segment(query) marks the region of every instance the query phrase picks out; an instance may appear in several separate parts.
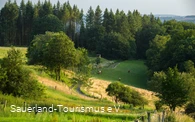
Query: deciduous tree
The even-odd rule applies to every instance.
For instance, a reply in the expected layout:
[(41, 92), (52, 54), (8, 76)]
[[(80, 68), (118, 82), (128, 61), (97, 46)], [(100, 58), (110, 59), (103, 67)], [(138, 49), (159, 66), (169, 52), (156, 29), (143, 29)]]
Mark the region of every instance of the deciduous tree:
[(156, 88), (152, 88), (158, 93), (157, 96), (159, 96), (159, 97), (163, 103), (169, 106), (171, 110), (175, 111), (175, 109), (177, 106), (181, 106), (185, 104), (189, 99), (190, 90), (190, 79), (189, 77), (187, 78), (186, 76), (191, 76), (184, 73), (180, 73), (177, 68), (177, 67), (172, 68), (174, 69), (170, 68), (164, 73), (162, 72), (154, 73), (154, 75), (150, 83), (150, 85), (154, 85), (152, 86)]
[(168, 36), (164, 36), (156, 35), (156, 36), (150, 43), (150, 47), (146, 52), (147, 62), (147, 66), (148, 66), (150, 70), (154, 71), (158, 71), (161, 70), (160, 67), (160, 63), (161, 55), (163, 54), (161, 54), (164, 49), (165, 49), (166, 45), (167, 42), (171, 39), (169, 35)]
[(56, 80), (60, 80), (61, 79), (60, 75), (63, 68), (65, 69), (68, 67), (72, 67), (76, 65), (81, 62), (76, 62), (82, 59), (78, 58), (80, 59), (76, 60), (76, 50), (74, 46), (74, 44), (66, 34), (62, 32), (52, 33), (54, 32), (47, 32), (43, 35), (37, 35), (33, 41), (32, 42), (28, 49), (27, 56), (29, 59), (29, 63), (34, 64), (40, 64), (46, 66), (48, 69), (56, 74)]

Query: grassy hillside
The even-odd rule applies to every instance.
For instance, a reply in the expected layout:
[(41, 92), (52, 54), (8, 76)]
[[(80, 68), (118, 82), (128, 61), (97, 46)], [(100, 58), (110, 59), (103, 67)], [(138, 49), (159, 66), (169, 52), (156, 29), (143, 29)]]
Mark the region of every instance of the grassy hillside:
[[(120, 77), (122, 83), (133, 86), (140, 88), (144, 88), (147, 89), (147, 68), (144, 63), (144, 61), (140, 60), (132, 60), (128, 61), (124, 61), (112, 63), (108, 66), (102, 67), (104, 68), (94, 69), (93, 76), (93, 77), (105, 80), (112, 81), (118, 81)], [(97, 74), (98, 70), (101, 70), (102, 72), (101, 74)], [(105, 65), (103, 64), (109, 61), (105, 61), (100, 64), (101, 65)], [(131, 72), (128, 72), (129, 71)]]
[[(103, 58), (102, 57), (101, 64), (99, 64), (103, 67), (99, 69), (94, 69), (92, 73), (92, 76), (99, 79), (111, 81), (111, 82), (116, 81), (120, 78), (122, 83), (140, 88), (148, 89), (147, 88), (147, 68), (144, 64), (144, 61), (140, 60), (121, 61), (110, 61)], [(7, 51), (11, 48), (9, 47), (0, 47), (0, 58), (3, 58), (5, 55), (6, 57)], [(24, 55), (24, 59), (26, 60), (25, 53), (26, 55), (27, 48), (23, 47), (17, 47), (17, 49), (21, 50)], [(93, 63), (95, 63), (96, 58), (92, 57), (90, 58)], [(100, 70), (102, 71), (102, 74), (98, 74), (97, 71)], [(130, 73), (128, 73), (128, 70), (130, 70)]]
[[(53, 86), (45, 86), (45, 95), (43, 98), (35, 99), (37, 100), (31, 99), (27, 99), (17, 98), (10, 95), (2, 95), (0, 92), (0, 103), (3, 103), (6, 99), (7, 103), (6, 108), (4, 108), (4, 104), (0, 104), (0, 119), (4, 122), (16, 122), (14, 121), (23, 122), (27, 122), (25, 121), (32, 122), (76, 122), (74, 121), (81, 122), (89, 121), (92, 122), (98, 122), (102, 121), (105, 122), (109, 122), (113, 120), (118, 121), (128, 121), (126, 122), (132, 121), (138, 117), (140, 116), (136, 113), (140, 112), (144, 114), (144, 110), (135, 110), (131, 112), (127, 109), (125, 109), (121, 106), (118, 113), (114, 111), (114, 106), (115, 104), (109, 101), (96, 99), (90, 100), (81, 98), (73, 93), (74, 94), (68, 94), (68, 91), (61, 91), (57, 86), (57, 89), (54, 89)], [(11, 108), (10, 105), (15, 105), (19, 107), (23, 107), (24, 106), (24, 102), (26, 102), (27, 106), (35, 106), (35, 104), (42, 107), (49, 107), (53, 104), (54, 105), (54, 109), (58, 109), (57, 105), (62, 105), (68, 107), (82, 107), (80, 106), (89, 107), (104, 107), (106, 111), (108, 107), (113, 107), (113, 112), (110, 113), (106, 112), (100, 113), (102, 112), (95, 113), (85, 112), (87, 113), (71, 112), (55, 112), (55, 111), (51, 113), (47, 112), (39, 113), (36, 116), (34, 112), (30, 113), (22, 112), (13, 112), (15, 113), (10, 112)], [(56, 81), (49, 79), (52, 82), (56, 82)], [(64, 86), (63, 84), (60, 86)], [(46, 79), (48, 78), (43, 78)]]
[[(67, 88), (67, 84), (54, 80), (50, 77), (39, 71), (40, 67), (36, 66), (25, 66), (32, 70), (33, 75), (35, 75), (41, 84), (45, 85), (45, 94), (42, 98), (36, 99), (26, 99), (10, 96), (12, 95), (3, 95), (0, 91), (0, 121), (7, 122), (16, 122), (14, 121), (23, 122), (57, 122), (117, 122), (121, 121), (126, 122), (132, 122), (136, 119), (140, 118), (140, 116), (147, 116), (146, 112), (154, 109), (152, 108), (147, 108), (143, 109), (137, 108), (133, 108), (128, 105), (121, 104), (119, 111), (120, 112), (116, 112), (114, 107), (114, 103), (106, 99), (93, 99), (78, 93), (73, 89)], [(102, 68), (99, 69), (93, 68), (93, 77), (110, 81), (117, 81), (119, 77), (123, 83), (137, 87), (146, 88), (146, 81), (147, 79), (146, 74), (147, 68), (144, 64), (144, 61), (135, 60), (129, 61), (110, 61), (103, 58), (101, 65)], [(53, 104), (55, 109), (57, 105), (63, 105), (69, 107), (104, 107), (106, 111), (109, 106), (113, 109), (111, 113), (105, 112), (101, 113), (101, 112), (96, 113), (86, 112), (85, 113), (71, 112), (66, 113), (62, 112), (56, 111), (50, 113), (46, 112), (35, 114), (34, 112), (30, 113), (24, 112), (16, 112), (14, 113), (10, 112), (11, 108), (10, 105), (15, 105), (18, 107), (23, 107), (25, 101), (26, 105), (32, 107), (36, 104), (41, 107), (49, 107)], [(11, 48), (5, 47), (0, 47), (0, 58), (6, 57), (6, 52)], [(102, 83), (94, 86), (100, 86), (96, 89), (99, 91), (101, 85), (109, 84), (107, 81), (102, 81)], [(16, 48), (22, 51), (22, 53), (26, 54), (27, 48)], [(187, 117), (187, 119), (177, 122), (182, 122), (186, 120), (189, 122), (192, 120)], [(102, 74), (97, 74), (97, 70), (102, 70)], [(158, 115), (157, 117), (152, 118), (152, 122), (153, 121), (157, 120)], [(105, 87), (102, 87), (102, 91), (106, 92), (104, 91)], [(7, 104), (5, 108), (5, 100)], [(94, 62), (94, 56), (92, 59)], [(24, 54), (24, 59), (26, 59)], [(89, 92), (89, 90), (85, 92)]]
[[(129, 113), (130, 111), (126, 109), (122, 108), (120, 108), (120, 114), (113, 111), (112, 113), (96, 113), (98, 114), (92, 113), (75, 113), (77, 112), (71, 113), (56, 112), (50, 113), (39, 113), (36, 115), (33, 113), (18, 112), (14, 113), (10, 112), (11, 108), (10, 106), (13, 105), (20, 107), (24, 106), (24, 102), (29, 106), (35, 106), (36, 103), (39, 106), (45, 107), (49, 107), (53, 104), (55, 105), (53, 106), (59, 105), (63, 105), (69, 107), (79, 107), (83, 106), (90, 107), (105, 107), (105, 109), (109, 107), (115, 108), (114, 107), (114, 103), (111, 102), (106, 100), (107, 99), (102, 100), (96, 99), (91, 98), (91, 100), (80, 96), (75, 93), (76, 91), (71, 92), (67, 89), (65, 84), (57, 83), (58, 82), (51, 79), (53, 78), (44, 77), (40, 75), (41, 76), (37, 76), (38, 80), (44, 85), (45, 85), (45, 94), (43, 98), (35, 99), (37, 100), (29, 99), (25, 99), (14, 97), (10, 95), (4, 95), (0, 93), (0, 120), (4, 121), (5, 122), (25, 121), (34, 122), (34, 121), (41, 122), (49, 121), (56, 122), (60, 121), (62, 122), (67, 121), (65, 122), (84, 121), (98, 122), (101, 121), (109, 122), (112, 120), (119, 121), (126, 120), (131, 121), (129, 120), (134, 120), (138, 116), (135, 112), (131, 113)], [(10, 48), (6, 47), (0, 47), (0, 58), (2, 58), (6, 56), (7, 52)], [(25, 67), (28, 68), (32, 70), (34, 76), (40, 74), (38, 70), (36, 70), (36, 67), (39, 69), (37, 66), (27, 66)], [(24, 59), (26, 60), (25, 56), (27, 48), (16, 48), (20, 50), (21, 50), (24, 55)], [(57, 89), (55, 89), (56, 84), (61, 84), (61, 87), (57, 85)], [(4, 102), (7, 101), (6, 107), (4, 107)]]
[(64, 93), (47, 87), (46, 94), (46, 96), (37, 100), (31, 100), (19, 98), (16, 98), (11, 96), (7, 96), (3, 95), (0, 92), (0, 102), (7, 100), (7, 106), (3, 111), (3, 104), (0, 104), (0, 120), (4, 122), (16, 122), (14, 121), (23, 122), (27, 122), (25, 121), (32, 122), (72, 122), (77, 121), (81, 122), (86, 120), (92, 122), (99, 122), (100, 120), (105, 122), (109, 122), (112, 120), (120, 121), (125, 120), (134, 120), (137, 116), (139, 116), (134, 113), (120, 113), (120, 115), (114, 112), (109, 114), (107, 113), (99, 113), (95, 114), (91, 113), (86, 113), (72, 112), (74, 113), (68, 112), (69, 113), (63, 112), (55, 112), (55, 111), (51, 113), (47, 112), (35, 114), (34, 112), (30, 113), (22, 112), (13, 112), (15, 113), (10, 112), (11, 108), (10, 107), (11, 105), (15, 105), (19, 107), (23, 107), (24, 100), (28, 106), (35, 106), (36, 103), (39, 106), (45, 107), (49, 107), (53, 104), (54, 104), (54, 108), (59, 108), (55, 106), (57, 105), (61, 105), (69, 107), (78, 107), (82, 106), (91, 107), (99, 107), (101, 106), (106, 108), (114, 105), (113, 103), (106, 101), (102, 101), (96, 100), (91, 101), (83, 99), (70, 95)]

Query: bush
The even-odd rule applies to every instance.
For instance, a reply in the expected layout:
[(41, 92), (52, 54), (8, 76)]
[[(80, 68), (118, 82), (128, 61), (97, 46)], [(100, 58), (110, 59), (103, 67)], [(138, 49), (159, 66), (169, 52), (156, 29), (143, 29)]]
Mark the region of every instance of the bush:
[(189, 103), (185, 108), (185, 113), (189, 115), (194, 118), (195, 118), (195, 104), (193, 103)]
[(110, 84), (109, 84), (106, 90), (106, 93), (107, 91), (109, 96), (114, 96), (115, 98), (115, 102), (118, 103), (116, 102), (121, 101), (125, 103), (135, 105), (133, 106), (145, 105), (149, 102), (144, 98), (142, 97), (140, 93), (134, 90), (129, 88), (130, 87), (125, 86), (119, 82), (114, 82)]
[(0, 92), (1, 90), (3, 94), (10, 94), (14, 96), (27, 98), (35, 98), (39, 97), (43, 95), (44, 88), (40, 85), (38, 83), (30, 74), (31, 74), (31, 71), (25, 67), (23, 65), (22, 56), (20, 51), (13, 48), (11, 50), (7, 52), (8, 54), (8, 56), (4, 58), (3, 58), (0, 69), (0, 82), (1, 86), (0, 87)]
[(176, 122), (176, 118), (174, 114), (168, 114), (165, 118), (165, 122)]

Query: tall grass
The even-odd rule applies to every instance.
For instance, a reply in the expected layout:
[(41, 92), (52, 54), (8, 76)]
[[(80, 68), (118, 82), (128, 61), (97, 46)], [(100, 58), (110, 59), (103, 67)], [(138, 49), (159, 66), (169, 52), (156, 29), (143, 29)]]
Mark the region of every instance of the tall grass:
[(175, 117), (176, 118), (176, 122), (194, 122), (195, 120), (194, 120), (190, 117), (186, 115), (182, 114), (176, 114)]
[[(167, 112), (169, 113), (165, 113), (165, 120), (163, 121), (168, 122), (194, 122), (195, 120), (194, 120), (190, 117), (184, 114), (180, 113), (173, 113)], [(161, 121), (162, 119), (162, 113), (154, 113), (156, 114), (152, 114), (151, 117), (151, 122), (158, 122), (159, 120), (159, 116)]]
[(0, 116), (0, 120), (4, 122), (17, 122), (15, 121), (23, 122), (27, 122), (25, 121), (32, 122), (123, 122), (129, 122), (133, 121), (136, 117), (137, 116), (130, 116), (132, 117), (124, 116), (123, 117), (113, 116), (113, 115), (108, 117), (106, 116), (94, 116), (85, 114), (67, 113), (59, 113), (53, 112), (55, 113), (39, 113), (35, 115), (34, 113), (13, 113), (8, 117), (10, 118), (5, 118)]

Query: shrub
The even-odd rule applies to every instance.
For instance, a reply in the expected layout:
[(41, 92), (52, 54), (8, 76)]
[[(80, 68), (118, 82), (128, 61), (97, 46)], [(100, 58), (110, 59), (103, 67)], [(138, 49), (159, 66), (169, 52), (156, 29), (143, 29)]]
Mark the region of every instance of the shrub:
[(122, 83), (118, 82), (114, 82), (110, 84), (109, 84), (106, 90), (106, 93), (107, 91), (109, 96), (114, 96), (115, 98), (115, 102), (118, 103), (116, 102), (121, 101), (128, 104), (133, 104), (135, 106), (144, 105), (148, 103), (148, 101), (144, 98), (142, 97), (140, 93), (134, 90), (129, 88), (129, 87), (123, 85)]
[(31, 98), (35, 98), (39, 97), (43, 95), (44, 88), (40, 85), (38, 83), (31, 75), (31, 71), (25, 67), (23, 65), (22, 55), (20, 51), (13, 48), (11, 50), (7, 52), (8, 56), (4, 58), (3, 59), (1, 63), (0, 72), (0, 82), (1, 86), (0, 87), (0, 92), (1, 90), (3, 94), (10, 94), (14, 96), (22, 97), (26, 98), (27, 97)]
[(173, 114), (168, 114), (165, 118), (165, 122), (176, 122), (176, 118), (174, 114), (172, 113)]
[(185, 108), (185, 113), (189, 115), (194, 118), (195, 118), (195, 104), (193, 103), (189, 103)]

